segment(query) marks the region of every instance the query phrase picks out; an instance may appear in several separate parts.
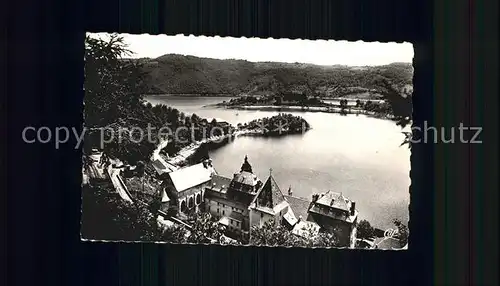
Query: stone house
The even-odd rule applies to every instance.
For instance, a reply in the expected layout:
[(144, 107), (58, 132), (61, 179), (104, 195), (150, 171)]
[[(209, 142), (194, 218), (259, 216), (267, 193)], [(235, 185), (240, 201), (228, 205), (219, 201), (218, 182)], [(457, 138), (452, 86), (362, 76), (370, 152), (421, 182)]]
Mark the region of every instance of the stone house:
[(262, 185), (262, 183), (255, 174), (253, 174), (251, 166), (248, 162), (248, 158), (245, 156), (245, 160), (241, 168), (240, 172), (234, 174), (232, 179), (218, 175), (213, 176), (210, 184), (205, 187), (204, 205), (206, 211), (217, 217), (221, 217), (221, 222), (228, 227), (230, 231), (241, 234), (248, 234), (250, 229), (250, 216), (249, 207)]
[(204, 200), (205, 192), (205, 188), (209, 186), (213, 175), (216, 173), (210, 161), (203, 161), (205, 162), (190, 166), (168, 173), (165, 182), (165, 189), (170, 201), (170, 206), (177, 206), (177, 214), (182, 214), (186, 215), (198, 212)]
[(358, 212), (355, 207), (355, 202), (351, 201), (339, 193), (329, 191), (323, 194), (317, 194), (313, 195), (313, 199), (310, 207), (308, 211), (308, 216), (307, 220), (315, 222), (324, 230), (330, 232), (334, 232), (339, 238), (340, 245), (345, 246), (353, 246), (355, 242), (355, 236)]
[(272, 220), (277, 225), (281, 224), (285, 215), (289, 210), (289, 205), (271, 173), (262, 187), (258, 192), (249, 207), (250, 213), (250, 227), (255, 226), (262, 227), (267, 222)]

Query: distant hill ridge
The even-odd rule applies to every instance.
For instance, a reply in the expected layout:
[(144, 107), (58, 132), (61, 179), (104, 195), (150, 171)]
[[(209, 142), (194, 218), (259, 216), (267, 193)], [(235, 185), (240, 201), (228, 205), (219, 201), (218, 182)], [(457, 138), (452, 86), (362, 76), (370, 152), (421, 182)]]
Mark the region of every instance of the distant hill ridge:
[(144, 71), (147, 75), (147, 81), (150, 93), (161, 94), (219, 94), (242, 95), (258, 95), (297, 92), (304, 92), (321, 96), (340, 97), (355, 93), (366, 93), (375, 94), (383, 88), (376, 79), (384, 78), (390, 81), (398, 89), (402, 90), (412, 86), (413, 68), (411, 63), (394, 63), (382, 66), (374, 66), (354, 67), (337, 65), (333, 66), (324, 66), (300, 63), (260, 62), (250, 62), (245, 60), (229, 59), (223, 60), (173, 54), (167, 54), (154, 59), (147, 58), (135, 59), (143, 64)]

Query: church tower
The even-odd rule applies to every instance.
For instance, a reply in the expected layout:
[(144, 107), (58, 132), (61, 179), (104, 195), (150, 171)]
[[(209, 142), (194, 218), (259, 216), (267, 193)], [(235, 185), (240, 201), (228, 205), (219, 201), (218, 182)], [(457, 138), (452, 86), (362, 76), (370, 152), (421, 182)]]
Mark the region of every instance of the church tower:
[(244, 172), (253, 173), (252, 167), (248, 161), (248, 157), (246, 156), (245, 155), (244, 162), (243, 164), (242, 164), (240, 172)]
[(270, 169), (270, 175), (258, 192), (249, 207), (250, 213), (250, 226), (257, 225), (261, 227), (267, 222), (272, 220), (277, 225), (281, 224), (283, 220), (283, 216), (289, 211), (289, 205), (275, 180), (272, 175), (272, 169)]

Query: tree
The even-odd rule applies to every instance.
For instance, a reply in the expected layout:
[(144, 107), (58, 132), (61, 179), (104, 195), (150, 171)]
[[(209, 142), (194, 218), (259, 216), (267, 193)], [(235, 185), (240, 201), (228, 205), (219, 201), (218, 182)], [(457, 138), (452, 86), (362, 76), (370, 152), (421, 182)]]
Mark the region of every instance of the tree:
[(85, 141), (88, 148), (96, 147), (104, 143), (97, 140), (86, 140), (96, 137), (95, 133), (106, 131), (104, 138), (113, 140), (104, 146), (104, 151), (113, 157), (119, 158), (132, 164), (139, 160), (150, 157), (149, 156), (156, 146), (147, 140), (137, 140), (137, 132), (131, 131), (133, 126), (146, 130), (147, 124), (158, 120), (151, 111), (151, 106), (144, 105), (142, 96), (146, 91), (145, 76), (138, 62), (131, 60), (125, 60), (121, 57), (131, 53), (124, 42), (122, 37), (113, 34), (108, 41), (87, 36), (85, 40), (85, 71), (84, 124), (88, 131), (85, 135)]
[(177, 224), (172, 226), (165, 228), (161, 237), (161, 240), (166, 242), (183, 244), (182, 243), (187, 243), (187, 237), (189, 233), (184, 226), (178, 225)]
[(307, 237), (300, 237), (294, 234), (283, 226), (281, 225), (276, 225), (274, 221), (272, 220), (265, 223), (262, 227), (256, 226), (251, 228), (250, 243), (253, 245), (274, 246), (297, 247), (335, 247), (339, 246), (337, 236), (333, 233), (325, 232), (315, 233), (311, 228), (306, 236)]
[(279, 95), (275, 97), (275, 103), (273, 104), (280, 106), (278, 105), (282, 105), (283, 98), (282, 97), (282, 96)]
[(358, 223), (357, 230), (357, 237), (358, 237), (362, 239), (367, 239), (373, 237), (374, 233), (374, 229), (371, 225), (367, 220), (362, 220)]
[(210, 213), (205, 213), (198, 213), (193, 216), (194, 222), (190, 231), (190, 234), (187, 239), (187, 243), (207, 243), (211, 242), (224, 243), (225, 241), (223, 237), (225, 227), (219, 224), (217, 219), (214, 217), (212, 217)]
[(85, 80), (84, 84), (85, 90), (84, 106), (85, 114), (85, 122), (86, 126), (91, 127), (96, 126), (100, 127), (113, 123), (119, 118), (125, 118), (129, 115), (130, 108), (135, 109), (143, 103), (141, 94), (146, 90), (144, 79), (144, 74), (141, 70), (139, 64), (135, 62), (122, 59), (122, 56), (131, 54), (123, 40), (123, 38), (113, 33), (108, 41), (87, 36), (85, 40)]
[(251, 231), (250, 240), (250, 244), (254, 245), (263, 246), (302, 246), (302, 243), (299, 238), (295, 236), (288, 230), (281, 225), (277, 226), (275, 225), (274, 221), (269, 221), (261, 227), (257, 226), (252, 227)]
[(156, 222), (156, 218), (148, 209), (148, 207), (141, 204), (132, 204), (122, 199), (114, 190), (87, 186), (82, 189), (82, 236), (89, 239), (106, 240), (146, 241), (154, 241), (159, 239), (161, 234)]
[(408, 238), (409, 234), (408, 227), (401, 222), (400, 220), (396, 219), (393, 222), (394, 224), (397, 228), (397, 238), (401, 240), (402, 244), (405, 245), (408, 243)]
[(347, 114), (346, 110), (347, 106), (347, 100), (345, 99), (341, 99), (340, 102), (340, 106), (341, 110), (340, 114), (342, 115), (346, 115)]

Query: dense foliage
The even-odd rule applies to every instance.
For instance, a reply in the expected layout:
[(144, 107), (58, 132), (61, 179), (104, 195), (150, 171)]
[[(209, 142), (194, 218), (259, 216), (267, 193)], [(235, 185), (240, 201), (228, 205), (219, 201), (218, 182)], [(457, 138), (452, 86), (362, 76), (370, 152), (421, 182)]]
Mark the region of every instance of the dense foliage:
[(178, 225), (164, 228), (161, 238), (162, 241), (174, 243), (192, 243), (196, 244), (201, 243), (233, 244), (235, 244), (223, 236), (226, 230), (225, 227), (218, 223), (217, 219), (208, 213), (201, 212), (193, 215), (189, 220), (192, 229), (187, 229), (186, 227)]
[[(204, 123), (197, 115), (187, 116), (176, 109), (162, 105), (153, 106), (145, 103), (143, 96), (149, 89), (145, 81), (144, 62), (140, 61), (123, 59), (122, 56), (130, 54), (122, 37), (112, 34), (108, 40), (98, 39), (87, 36), (85, 42), (85, 79), (84, 116), (86, 129), (84, 144), (85, 151), (95, 148), (103, 147), (105, 152), (111, 157), (118, 158), (134, 165), (137, 161), (149, 159), (160, 137), (171, 138), (177, 134), (179, 138), (169, 148), (171, 155), (181, 148), (202, 137), (204, 132), (209, 132), (218, 122), (211, 122), (205, 127)], [(165, 134), (158, 133), (162, 127), (170, 127)], [(176, 132), (179, 127), (184, 127), (181, 132)]]
[(311, 234), (305, 237), (299, 237), (283, 226), (277, 226), (273, 221), (269, 221), (261, 227), (256, 226), (252, 227), (250, 239), (250, 244), (253, 245), (274, 246), (295, 247), (339, 247), (338, 240), (334, 234), (322, 232), (316, 235)]
[(218, 105), (229, 106), (243, 106), (262, 105), (287, 106), (291, 105), (306, 106), (329, 106), (325, 103), (318, 97), (308, 97), (304, 91), (303, 93), (285, 93), (277, 95), (250, 96), (243, 96), (236, 98), (230, 99), (230, 100)]
[(397, 238), (401, 240), (402, 244), (405, 245), (408, 243), (408, 238), (409, 234), (408, 227), (401, 222), (400, 220), (396, 219), (395, 218), (394, 223), (397, 228)]
[(356, 233), (357, 238), (364, 239), (368, 239), (373, 237), (374, 235), (374, 229), (371, 225), (367, 220), (362, 220), (358, 223), (357, 228), (357, 235)]
[(374, 80), (380, 78), (386, 78), (400, 89), (412, 83), (413, 69), (411, 63), (395, 63), (383, 66), (355, 68), (343, 66), (335, 66), (329, 67), (295, 63), (279, 63), (275, 62), (257, 63), (240, 60), (220, 60), (168, 54), (155, 59), (140, 59), (145, 64), (143, 69), (148, 75), (147, 80), (149, 92), (168, 94), (205, 94), (209, 95), (222, 94), (238, 95), (243, 94), (288, 94), (294, 92), (300, 93), (304, 92), (309, 96), (322, 96), (326, 95), (336, 97), (354, 93), (378, 90), (384, 87)]
[[(273, 62), (257, 63), (240, 60), (220, 60), (178, 55), (165, 55), (155, 59), (141, 59), (145, 64), (143, 70), (147, 75), (146, 80), (149, 92), (167, 94), (219, 95), (223, 94), (234, 95), (269, 95), (258, 100), (251, 97), (244, 99), (251, 104), (267, 104), (272, 100), (274, 104), (280, 105), (286, 102), (296, 103), (308, 106), (318, 106), (322, 104), (317, 99), (325, 96), (332, 97), (361, 96), (379, 99), (385, 98), (389, 103), (390, 107), (382, 106), (383, 110), (374, 112), (385, 113), (390, 112), (402, 127), (410, 123), (412, 115), (412, 90), (413, 68), (411, 63), (394, 63), (383, 66), (359, 67), (333, 66), (329, 67), (295, 63), (279, 63)], [(378, 108), (376, 105), (368, 108)]]
[(87, 36), (85, 42), (85, 80), (84, 115), (86, 131), (85, 142), (85, 149), (103, 147), (106, 153), (112, 157), (120, 158), (131, 163), (148, 158), (155, 147), (153, 143), (141, 140), (138, 128), (146, 130), (148, 123), (160, 123), (153, 118), (153, 114), (143, 104), (142, 94), (146, 91), (144, 83), (144, 74), (141, 70), (139, 65), (132, 61), (124, 61), (121, 57), (129, 53), (122, 37), (111, 35), (108, 41)]
[(266, 135), (281, 135), (288, 134), (301, 133), (306, 131), (310, 129), (310, 125), (304, 118), (287, 113), (281, 113), (271, 117), (267, 117), (254, 120), (247, 123), (240, 127), (247, 130), (257, 130), (262, 131)]
[(133, 204), (123, 200), (114, 190), (105, 188), (91, 187), (87, 185), (83, 188), (82, 199), (82, 218), (81, 233), (83, 238), (96, 240), (133, 241), (160, 241), (176, 243), (212, 243), (227, 244), (229, 243), (223, 235), (225, 230), (210, 214), (204, 213), (200, 213), (191, 218), (191, 222), (192, 228), (188, 230), (185, 226), (176, 224), (176, 225), (164, 229), (158, 225), (156, 212), (159, 206), (153, 204), (143, 204), (139, 202)]
[(99, 240), (149, 241), (159, 239), (160, 233), (156, 222), (156, 218), (147, 207), (141, 204), (132, 204), (122, 199), (115, 191), (111, 189), (92, 187), (87, 185), (82, 190), (82, 218), (81, 233), (83, 238)]

